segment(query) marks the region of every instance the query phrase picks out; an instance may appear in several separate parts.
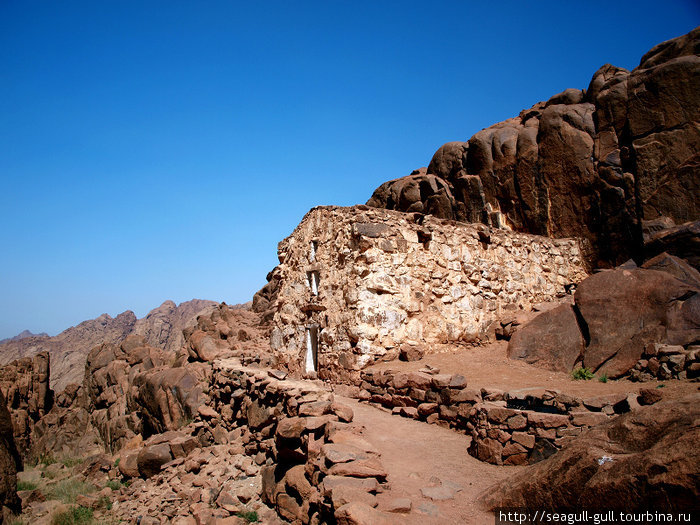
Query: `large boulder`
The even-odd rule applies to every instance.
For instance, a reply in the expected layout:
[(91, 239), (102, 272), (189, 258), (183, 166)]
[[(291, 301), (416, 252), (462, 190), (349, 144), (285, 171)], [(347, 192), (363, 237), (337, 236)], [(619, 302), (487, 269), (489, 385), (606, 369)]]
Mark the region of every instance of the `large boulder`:
[(700, 27), (683, 36), (660, 44), (646, 54), (633, 72), (607, 64), (594, 73), (587, 90), (568, 89), (510, 119), (481, 130), (465, 142), (449, 142), (438, 149), (426, 170), (381, 185), (366, 204), (371, 206), (433, 214), (442, 218), (484, 223), (493, 226), (557, 237), (580, 237), (586, 241), (588, 261), (593, 265), (616, 266), (634, 255), (640, 263), (643, 255), (642, 221), (664, 217), (676, 224), (700, 219), (700, 61)]
[(700, 270), (700, 221), (695, 221), (676, 226), (671, 226), (649, 234), (645, 241), (645, 254), (647, 258), (652, 258), (658, 254), (665, 253), (681, 258), (685, 260), (696, 269)]
[(458, 215), (456, 208), (455, 199), (449, 186), (444, 180), (434, 175), (428, 175), (424, 167), (408, 176), (385, 183), (378, 188), (368, 202), (371, 206), (408, 212), (415, 212), (434, 215), (442, 218), (455, 219)]
[(578, 363), (596, 372), (615, 379), (626, 374), (639, 362), (648, 344), (665, 344), (687, 346), (700, 341), (700, 273), (682, 260), (667, 254), (662, 254), (648, 261), (643, 268), (620, 268), (595, 274), (583, 280), (576, 289), (574, 306), (564, 305), (545, 311), (514, 332), (508, 346), (508, 357), (553, 370), (568, 372)]
[(17, 495), (17, 472), (22, 470), (22, 462), (14, 441), (14, 434), (11, 421), (10, 414), (6, 407), (4, 396), (0, 390), (0, 523), (5, 513), (5, 508), (14, 513), (18, 514), (21, 510), (21, 503)]
[(174, 430), (181, 427), (185, 421), (193, 419), (199, 407), (204, 401), (201, 377), (190, 367), (178, 367), (157, 369), (135, 376), (133, 384), (134, 389), (129, 400), (130, 409), (139, 415), (139, 419), (142, 423), (147, 434), (164, 432), (168, 430)]
[(557, 371), (569, 372), (581, 357), (585, 348), (585, 342), (580, 330), (573, 307), (568, 304), (563, 304), (540, 314), (522, 328), (514, 333), (509, 343), (507, 353), (508, 357), (512, 359), (521, 359), (530, 364)]
[[(617, 269), (596, 274), (581, 282), (575, 294), (576, 305), (585, 321), (589, 341), (585, 350), (583, 361), (585, 366), (614, 378), (627, 373), (641, 357), (646, 343), (689, 344), (700, 338), (700, 329), (693, 330), (686, 321), (691, 322), (697, 310), (695, 306), (700, 289), (676, 279), (673, 275), (662, 271), (642, 269)], [(682, 338), (676, 332), (686, 331)], [(700, 319), (695, 319), (696, 323), (700, 324)]]
[(696, 446), (700, 438), (700, 395), (696, 394), (687, 398), (659, 403), (637, 409), (592, 428), (549, 458), (531, 466), (488, 489), (479, 499), (489, 509), (500, 507), (536, 510), (551, 509), (561, 510), (598, 509), (623, 510), (627, 512), (649, 510), (661, 512), (700, 511), (700, 493), (697, 474), (700, 470), (700, 449)]

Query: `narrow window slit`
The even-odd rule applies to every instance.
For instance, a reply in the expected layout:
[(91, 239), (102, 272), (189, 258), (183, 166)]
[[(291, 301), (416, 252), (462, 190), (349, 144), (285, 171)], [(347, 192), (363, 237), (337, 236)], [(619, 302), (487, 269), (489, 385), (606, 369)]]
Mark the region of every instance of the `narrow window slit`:
[(317, 372), (318, 354), (318, 325), (313, 325), (306, 328), (306, 342), (307, 350), (306, 355), (305, 372)]
[(320, 278), (318, 271), (307, 271), (307, 282), (314, 296), (318, 295), (319, 286)]

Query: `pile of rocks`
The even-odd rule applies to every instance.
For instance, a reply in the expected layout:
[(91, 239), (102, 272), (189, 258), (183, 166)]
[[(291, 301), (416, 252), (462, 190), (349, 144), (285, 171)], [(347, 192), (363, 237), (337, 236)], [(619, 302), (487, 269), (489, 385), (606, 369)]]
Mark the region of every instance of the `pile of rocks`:
[(577, 510), (594, 508), (611, 509), (628, 512), (632, 509), (651, 510), (658, 513), (698, 511), (698, 487), (697, 476), (700, 466), (700, 450), (696, 445), (700, 436), (698, 424), (700, 395), (694, 394), (683, 399), (666, 401), (637, 409), (592, 428), (552, 457), (522, 470), (484, 492), (480, 499), (489, 509), (504, 507), (534, 510), (549, 509)]
[(642, 357), (630, 372), (629, 377), (631, 381), (649, 381), (655, 379), (665, 380), (674, 379), (697, 379), (700, 375), (700, 345), (689, 345), (685, 348), (679, 345), (671, 345), (652, 343), (646, 346)]
[(260, 496), (262, 483), (259, 466), (244, 451), (239, 444), (218, 444), (202, 448), (197, 439), (182, 432), (176, 433), (168, 432), (144, 443), (144, 447), (121, 454), (119, 470), (126, 477), (134, 476), (134, 480), (120, 491), (113, 506), (113, 512), (116, 517), (128, 520), (139, 519), (142, 525), (153, 525), (165, 522), (186, 525), (200, 523), (235, 523), (238, 521), (229, 519), (245, 512), (253, 512), (266, 523), (279, 523), (275, 512), (261, 502)]
[(354, 415), (352, 409), (335, 401), (334, 396), (318, 383), (288, 379), (285, 373), (243, 366), (235, 358), (215, 362), (213, 410), (209, 415), (213, 433), (239, 431), (241, 443), (247, 455), (253, 457), (256, 464), (261, 465), (262, 487), (262, 500), (275, 508), (279, 515), (293, 523), (304, 524), (337, 519), (341, 521), (358, 512), (381, 521), (381, 514), (373, 508), (377, 503), (374, 496), (387, 476), (377, 451), (361, 437), (362, 430), (351, 423)]

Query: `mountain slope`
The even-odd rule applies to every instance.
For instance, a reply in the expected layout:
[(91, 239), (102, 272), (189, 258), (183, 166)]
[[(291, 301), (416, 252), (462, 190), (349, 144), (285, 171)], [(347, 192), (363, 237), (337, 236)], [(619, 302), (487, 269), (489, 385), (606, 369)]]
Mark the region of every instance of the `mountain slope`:
[(216, 302), (196, 299), (176, 305), (171, 301), (165, 301), (162, 305), (148, 313), (144, 318), (138, 320), (132, 311), (128, 310), (113, 318), (109, 314), (104, 314), (95, 319), (85, 321), (76, 326), (67, 329), (54, 337), (34, 336), (11, 340), (0, 345), (0, 366), (20, 358), (33, 356), (43, 351), (48, 351), (51, 356), (50, 387), (59, 393), (70, 383), (82, 383), (86, 357), (89, 352), (94, 346), (104, 343), (118, 344), (131, 334), (143, 336), (149, 345), (169, 350), (175, 350), (181, 347), (183, 342), (182, 330), (195, 322), (196, 317), (215, 305)]

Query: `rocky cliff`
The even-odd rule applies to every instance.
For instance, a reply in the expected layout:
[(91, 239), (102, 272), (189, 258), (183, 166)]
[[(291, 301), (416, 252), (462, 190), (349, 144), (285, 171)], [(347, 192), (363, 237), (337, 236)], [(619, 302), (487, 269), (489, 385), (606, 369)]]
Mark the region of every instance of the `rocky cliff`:
[(677, 224), (700, 219), (700, 27), (688, 34), (657, 45), (643, 56), (638, 67), (631, 71), (607, 64), (595, 72), (587, 89), (569, 89), (523, 111), (517, 116), (480, 131), (465, 142), (449, 142), (437, 150), (428, 167), (414, 171), (411, 175), (381, 184), (366, 204), (371, 206), (430, 214), (443, 218), (484, 224), (553, 237), (581, 237), (589, 242), (588, 260), (594, 266), (618, 264), (644, 251), (642, 232), (648, 221)]
[(24, 357), (31, 357), (46, 350), (51, 356), (51, 388), (57, 392), (61, 391), (69, 384), (74, 383), (78, 384), (82, 383), (86, 357), (91, 348), (102, 343), (118, 344), (130, 334), (143, 336), (147, 344), (173, 352), (179, 349), (183, 343), (182, 330), (195, 322), (197, 316), (205, 312), (217, 303), (211, 301), (194, 299), (177, 305), (171, 301), (166, 301), (159, 307), (151, 311), (143, 319), (137, 319), (134, 313), (128, 310), (113, 318), (106, 313), (95, 319), (85, 321), (74, 327), (69, 328), (54, 337), (34, 336), (13, 339), (0, 345), (0, 366)]

